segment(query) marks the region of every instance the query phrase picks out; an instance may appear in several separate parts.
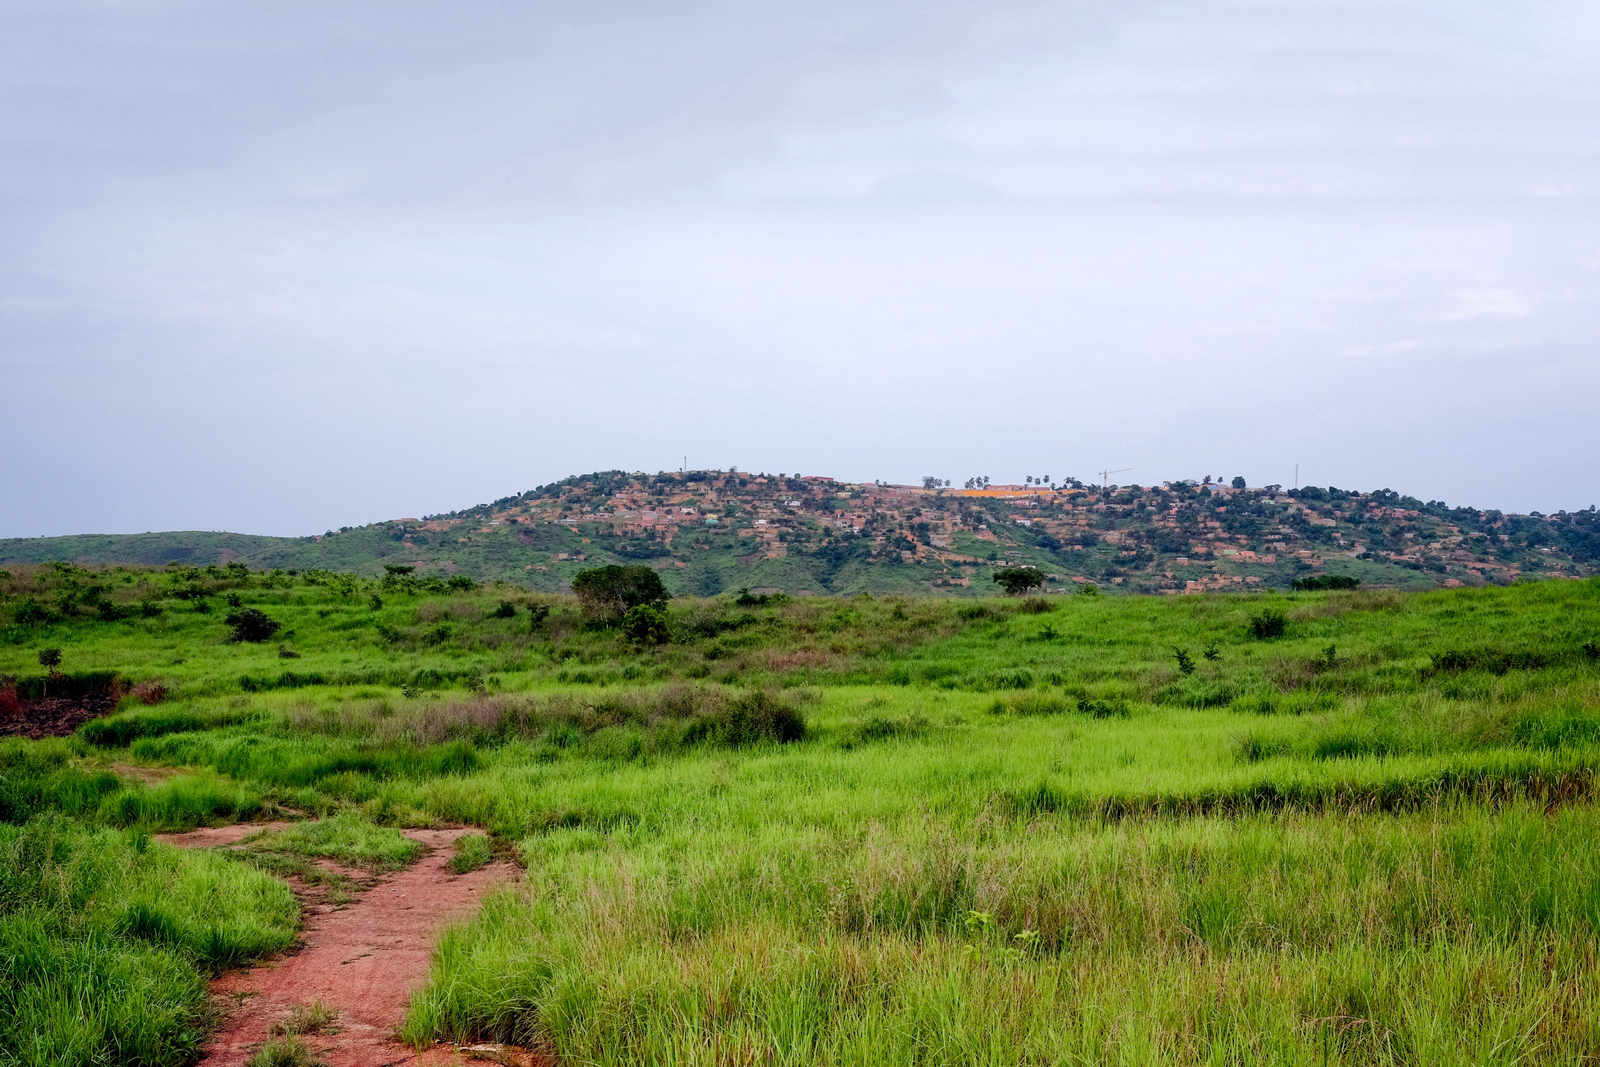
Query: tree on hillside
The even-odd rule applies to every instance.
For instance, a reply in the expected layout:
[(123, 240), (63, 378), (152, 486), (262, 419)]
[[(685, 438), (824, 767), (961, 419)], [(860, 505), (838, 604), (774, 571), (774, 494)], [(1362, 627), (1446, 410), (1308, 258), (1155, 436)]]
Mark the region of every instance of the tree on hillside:
[(661, 610), (665, 609), (669, 596), (658, 574), (648, 566), (640, 565), (621, 566), (615, 564), (581, 571), (573, 580), (573, 591), (579, 599), (583, 618), (590, 623), (609, 626), (618, 622), (633, 608), (646, 606)]
[(1007, 595), (1015, 596), (1022, 595), (1034, 588), (1041, 587), (1046, 580), (1044, 573), (1037, 568), (1030, 566), (1026, 567), (1008, 568), (998, 570), (993, 576), (993, 580), (1002, 586)]
[(45, 648), (38, 653), (38, 663), (47, 670), (47, 680), (44, 690), (45, 696), (48, 696), (48, 681), (64, 680), (64, 676), (59, 669), (62, 661), (62, 650), (58, 648)]
[(1245, 489), (1247, 485), (1246, 479), (1242, 476), (1235, 476), (1232, 480), (1231, 484), (1234, 489)]

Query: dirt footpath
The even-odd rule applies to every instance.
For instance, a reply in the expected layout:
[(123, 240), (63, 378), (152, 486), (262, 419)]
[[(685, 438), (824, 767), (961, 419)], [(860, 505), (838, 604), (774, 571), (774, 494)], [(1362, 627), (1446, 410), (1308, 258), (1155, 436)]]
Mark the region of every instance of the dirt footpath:
[[(472, 914), (489, 888), (519, 876), (514, 866), (503, 862), (457, 877), (448, 868), (454, 840), (468, 829), (406, 831), (406, 835), (432, 849), (409, 868), (368, 881), (355, 900), (342, 908), (331, 907), (303, 885), (294, 885), (305, 912), (300, 946), (291, 953), (217, 978), (211, 989), (221, 1003), (229, 1006), (224, 1023), (206, 1050), (202, 1067), (243, 1067), (293, 1009), (321, 1001), (339, 1012), (333, 1033), (304, 1035), (304, 1040), (329, 1067), (389, 1067), (496, 1062), (544, 1067), (554, 1062), (521, 1050), (484, 1048), (467, 1052), (444, 1044), (419, 1052), (392, 1039), (406, 1012), (410, 994), (426, 981), (432, 944), (446, 923)], [(230, 843), (267, 827), (259, 824), (225, 827), (162, 837), (172, 844), (206, 847)]]

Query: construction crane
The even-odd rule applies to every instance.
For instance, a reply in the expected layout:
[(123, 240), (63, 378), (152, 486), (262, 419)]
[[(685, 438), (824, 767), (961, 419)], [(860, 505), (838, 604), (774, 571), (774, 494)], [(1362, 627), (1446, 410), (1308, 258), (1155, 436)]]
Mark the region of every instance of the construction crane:
[(1135, 469), (1136, 468), (1121, 468), (1119, 469), (1103, 470), (1098, 473), (1102, 476), (1103, 484), (1103, 488), (1107, 486), (1109, 474), (1120, 473)]

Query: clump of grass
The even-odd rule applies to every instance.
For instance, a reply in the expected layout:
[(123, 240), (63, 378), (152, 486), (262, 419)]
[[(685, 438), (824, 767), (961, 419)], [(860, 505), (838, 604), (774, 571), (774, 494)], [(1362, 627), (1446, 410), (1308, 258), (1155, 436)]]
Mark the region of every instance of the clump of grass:
[(457, 838), (454, 843), (454, 854), (448, 864), (450, 870), (457, 875), (465, 874), (483, 867), (493, 860), (493, 850), (491, 840), (484, 834), (466, 834)]
[(1014, 714), (1026, 716), (1045, 716), (1062, 714), (1072, 710), (1072, 706), (1065, 698), (1049, 692), (1035, 691), (1021, 694), (1012, 698), (1008, 703), (1008, 709)]
[(272, 878), (210, 852), (182, 850), (152, 842), (146, 833), (87, 828), (80, 822), (51, 813), (19, 826), (0, 826), (0, 1063), (31, 1067), (128, 1062), (175, 1067), (193, 1062), (209, 1013), (203, 972), (236, 965), (292, 944), (299, 910), (287, 888)]
[(298, 1036), (280, 1036), (269, 1039), (249, 1061), (249, 1067), (327, 1067), (326, 1061), (320, 1059), (306, 1042)]
[(1098, 719), (1117, 718), (1128, 718), (1131, 714), (1131, 707), (1126, 699), (1118, 698), (1083, 698), (1078, 701), (1077, 708), (1078, 712)]
[(926, 716), (918, 715), (895, 717), (875, 714), (845, 730), (839, 744), (846, 751), (877, 742), (918, 739), (928, 736), (930, 724)]
[(376, 873), (398, 870), (410, 864), (422, 850), (422, 846), (393, 828), (380, 826), (353, 812), (346, 811), (321, 819), (296, 824), (281, 831), (266, 832), (245, 840), (235, 849), (259, 855), (276, 853), (311, 859), (328, 859), (347, 867), (360, 868)]
[(335, 1025), (340, 1012), (320, 999), (308, 1005), (297, 1005), (292, 1008), (287, 1017), (273, 1025), (270, 1032), (274, 1035), (337, 1034), (340, 1028)]

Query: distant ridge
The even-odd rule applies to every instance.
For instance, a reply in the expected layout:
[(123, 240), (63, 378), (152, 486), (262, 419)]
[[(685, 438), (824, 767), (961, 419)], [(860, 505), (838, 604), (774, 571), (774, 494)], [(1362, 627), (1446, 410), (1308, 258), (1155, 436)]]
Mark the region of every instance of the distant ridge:
[(1365, 586), (1428, 587), (1508, 583), (1527, 576), (1584, 577), (1598, 573), (1600, 528), (1595, 511), (1523, 516), (1421, 501), (1386, 489), (1367, 493), (1314, 486), (1296, 490), (1187, 482), (1147, 488), (1030, 482), (1019, 485), (922, 486), (848, 483), (825, 478), (708, 471), (645, 474), (607, 471), (573, 477), (466, 509), (291, 538), (199, 531), (0, 540), (0, 565), (71, 561), (84, 564), (219, 565), (238, 559), (255, 569), (323, 569), (373, 574), (394, 563), (553, 590), (563, 589), (580, 569), (606, 562), (650, 564), (676, 595), (708, 595), (748, 587), (807, 594), (922, 591), (960, 595), (993, 594), (996, 567), (1034, 565), (1050, 576), (1049, 588), (1062, 591), (1085, 585), (1152, 593), (1287, 587), (1297, 577), (1331, 572), (1358, 578)]

